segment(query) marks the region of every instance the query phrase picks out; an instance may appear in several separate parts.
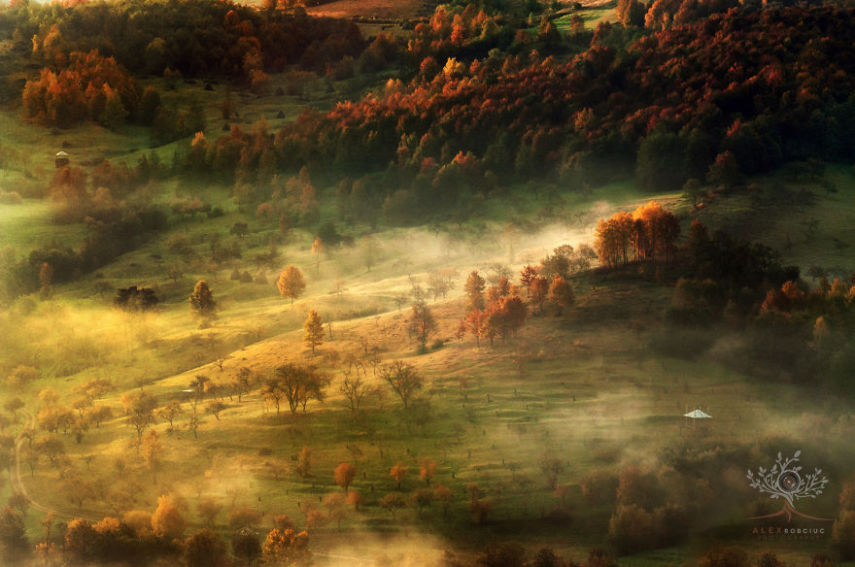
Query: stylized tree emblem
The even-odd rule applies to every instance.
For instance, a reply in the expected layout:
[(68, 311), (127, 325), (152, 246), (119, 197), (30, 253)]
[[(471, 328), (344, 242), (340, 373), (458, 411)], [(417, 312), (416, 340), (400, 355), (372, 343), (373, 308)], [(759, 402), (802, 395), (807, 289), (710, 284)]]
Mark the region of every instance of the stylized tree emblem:
[(794, 502), (806, 498), (816, 499), (822, 493), (829, 481), (820, 468), (815, 468), (813, 473), (802, 475), (802, 467), (797, 464), (802, 451), (797, 450), (791, 458), (785, 458), (778, 451), (776, 463), (768, 470), (764, 467), (759, 467), (756, 474), (752, 470), (748, 470), (747, 477), (751, 487), (762, 493), (767, 493), (771, 499), (780, 499), (785, 501), (783, 508), (779, 511), (772, 514), (750, 518), (753, 519), (762, 519), (780, 516), (786, 516), (788, 523), (794, 515), (820, 521), (832, 521), (831, 519), (814, 517), (801, 513), (795, 509)]

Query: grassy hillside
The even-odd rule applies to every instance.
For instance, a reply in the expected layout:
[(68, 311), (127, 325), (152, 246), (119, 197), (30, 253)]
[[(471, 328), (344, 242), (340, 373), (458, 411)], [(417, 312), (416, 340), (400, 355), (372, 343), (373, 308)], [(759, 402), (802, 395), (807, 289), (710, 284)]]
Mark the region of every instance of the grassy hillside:
[[(12, 565), (217, 565), (217, 558), (193, 557), (201, 533), (230, 565), (301, 564), (296, 543), (277, 558), (266, 540), (272, 528), (306, 530), (314, 565), (547, 566), (543, 548), (586, 567), (763, 567), (812, 565), (853, 565), (855, 532), (851, 444), (855, 322), (855, 169), (843, 163), (855, 150), (846, 134), (855, 124), (855, 100), (848, 95), (852, 61), (833, 52), (848, 42), (850, 12), (829, 6), (726, 11), (729, 3), (656, 5), (648, 28), (619, 26), (612, 1), (461, 4), (339, 0), (307, 8), (308, 13), (183, 2), (0, 9), (4, 53), (0, 137), (0, 464), (0, 563)], [(776, 455), (800, 457), (800, 479), (819, 467), (829, 483), (790, 508), (751, 487), (745, 473), (774, 465)], [(73, 83), (34, 94), (36, 81), (55, 87), (72, 52), (77, 72), (114, 81), (91, 89)], [(819, 538), (761, 537), (758, 528), (783, 525), (790, 527), (825, 529)], [(288, 265), (299, 269), (307, 285), (291, 301), (276, 285)], [(189, 299), (203, 279), (214, 295), (214, 317), (201, 317)], [(157, 10), (176, 8), (175, 34), (158, 36)], [(309, 346), (304, 326), (314, 312), (322, 318), (322, 342)], [(123, 17), (150, 23), (118, 43)], [(304, 403), (288, 404), (286, 379), (315, 378), (293, 389)], [(399, 394), (405, 370), (419, 377), (412, 398)], [(418, 341), (418, 309), (427, 309), (425, 340)], [(60, 149), (70, 154), (70, 168), (54, 167)], [(575, 15), (583, 17), (585, 33), (568, 33)], [(713, 561), (723, 547), (744, 560)], [(713, 416), (706, 421), (683, 417), (696, 408)], [(473, 271), (485, 279), (480, 306)], [(133, 287), (148, 293), (120, 305)]]
[[(844, 441), (851, 430), (847, 401), (828, 399), (795, 386), (776, 386), (776, 392), (710, 359), (672, 358), (651, 349), (672, 293), (668, 286), (600, 273), (582, 273), (572, 280), (578, 304), (562, 317), (534, 316), (517, 338), (491, 346), (453, 338), (463, 313), (462, 283), (468, 271), (506, 266), (514, 273), (561, 243), (591, 242), (592, 221), (645, 200), (630, 187), (614, 187), (615, 202), (571, 200), (552, 213), (556, 224), (511, 237), (499, 222), (465, 225), (454, 231), (389, 230), (356, 239), (353, 247), (313, 255), (310, 235), (296, 230), (279, 249), (277, 265), (298, 264), (308, 277), (307, 293), (292, 305), (278, 297), (273, 285), (279, 269), (262, 269), (268, 284), (241, 284), (228, 278), (234, 266), (255, 272), (247, 259), (219, 266), (203, 263), (206, 240), (244, 218), (253, 228), (242, 242), (245, 259), (263, 250), (273, 232), (229, 208), (225, 196), (209, 195), (212, 203), (222, 203), (227, 214), (217, 219), (180, 222), (141, 248), (77, 283), (56, 287), (50, 300), (23, 298), (5, 314), (4, 367), (37, 366), (41, 378), (5, 395), (23, 397), (26, 407), (17, 414), (24, 427), (32, 426), (42, 404), (34, 395), (48, 386), (57, 392), (60, 404), (72, 405), (76, 387), (93, 378), (109, 378), (117, 387), (94, 403), (113, 408), (115, 416), (75, 437), (58, 432), (67, 460), (60, 466), (22, 454), (21, 479), (34, 502), (64, 519), (82, 517), (94, 520), (130, 509), (152, 510), (159, 494), (179, 494), (188, 504), (185, 515), (192, 528), (203, 525), (196, 505), (210, 498), (224, 506), (215, 523), (227, 535), (228, 514), (242, 508), (257, 509), (268, 526), (274, 514), (285, 513), (303, 526), (310, 501), (326, 512), (324, 497), (338, 491), (332, 471), (341, 461), (355, 464), (358, 472), (351, 488), (365, 499), (358, 512), (350, 510), (340, 520), (311, 526), (312, 549), (320, 562), (389, 551), (393, 542), (418, 543), (430, 558), (449, 546), (471, 554), (495, 538), (510, 534), (530, 548), (548, 544), (565, 556), (582, 560), (591, 547), (606, 545), (611, 506), (583, 498), (579, 484), (594, 471), (615, 471), (630, 465), (657, 468), (668, 454), (694, 455), (720, 447), (744, 447), (755, 460), (781, 444), (800, 447), (836, 473), (828, 492), (834, 494), (849, 463)], [(223, 386), (244, 366), (263, 379), (286, 360), (316, 363), (332, 380), (323, 404), (311, 403), (306, 414), (276, 413), (255, 388), (241, 398), (209, 394), (199, 404), (198, 439), (189, 429), (189, 383), (200, 374)], [(412, 362), (426, 380), (421, 404), (405, 412), (390, 388), (367, 370), (367, 384), (378, 389), (357, 413), (350, 412), (338, 390), (345, 356), (360, 358), (373, 351), (382, 359)], [(691, 560), (707, 540), (735, 542), (756, 554), (756, 543), (744, 529), (738, 501), (747, 497), (740, 470), (755, 464), (725, 458), (729, 468), (717, 471), (734, 488), (736, 504), (718, 506), (703, 534), (676, 548), (626, 557), (621, 565), (660, 565)], [(399, 307), (394, 299), (441, 268), (456, 273), (449, 297), (429, 304), (439, 324), (437, 349), (418, 357), (406, 331), (407, 303)], [(121, 410), (122, 394), (142, 390), (155, 396), (161, 406), (174, 399), (183, 405), (172, 429), (163, 419), (152, 425), (162, 449), (153, 465), (135, 445), (136, 435)], [(834, 237), (839, 210), (848, 200), (848, 171), (831, 169), (827, 177), (841, 186), (836, 193), (818, 192), (814, 205), (778, 215), (766, 234), (771, 240), (803, 218), (829, 219), (814, 235), (817, 243)], [(49, 223), (46, 204), (6, 205), (7, 243), (25, 246), (65, 234)], [(156, 313), (131, 316), (110, 307), (111, 296), (94, 293), (98, 280), (116, 287), (137, 283), (155, 285), (164, 301)], [(383, 508), (380, 501), (388, 494), (399, 494), (404, 502), (426, 484), (417, 477), (423, 458), (437, 462), (431, 485), (445, 484), (453, 493), (446, 513), (437, 501), (423, 507)], [(220, 306), (217, 321), (200, 330), (185, 300), (198, 277), (208, 281)], [(332, 326), (332, 334), (312, 357), (302, 342), (301, 326), (308, 309), (317, 309)], [(186, 236), (196, 253), (175, 282), (166, 278), (164, 265), (177, 260), (165, 244), (177, 235)], [(479, 485), (491, 507), (487, 524), (473, 527), (467, 493), (470, 482)], [(698, 214), (707, 221), (738, 214), (740, 198), (721, 198)], [(774, 551), (798, 564), (826, 545), (823, 541)], [(547, 488), (541, 464), (547, 456), (560, 460), (559, 491)], [(304, 478), (294, 471), (301, 447), (311, 447), (311, 473)], [(698, 406), (715, 417), (708, 423), (693, 423), (680, 416)], [(399, 491), (388, 470), (398, 462), (410, 469)], [(32, 506), (26, 517), (30, 536), (39, 534), (41, 513)], [(796, 243), (786, 259), (814, 263), (816, 257), (800, 255), (809, 244)], [(823, 249), (822, 263), (845, 265), (845, 258)], [(352, 546), (353, 534), (374, 534), (378, 541)], [(839, 443), (813, 434), (819, 426), (832, 428)], [(657, 196), (658, 200), (689, 211), (675, 196)], [(225, 406), (216, 416), (201, 409), (218, 400)], [(85, 499), (74, 498), (77, 479), (85, 479)], [(830, 498), (816, 508), (833, 515)], [(52, 436), (37, 430), (35, 440)]]

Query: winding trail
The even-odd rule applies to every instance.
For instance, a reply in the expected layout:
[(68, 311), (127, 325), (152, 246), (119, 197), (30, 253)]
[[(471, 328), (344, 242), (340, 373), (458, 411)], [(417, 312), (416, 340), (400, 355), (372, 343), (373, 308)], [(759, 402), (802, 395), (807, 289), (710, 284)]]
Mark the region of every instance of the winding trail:
[[(23, 444), (27, 439), (24, 434), (27, 429), (26, 427), (22, 432), (18, 434), (15, 445), (15, 466), (12, 472), (12, 483), (16, 490), (22, 494), (27, 500), (32, 508), (39, 510), (46, 513), (52, 513), (57, 518), (71, 518), (71, 517), (54, 509), (39, 503), (31, 497), (22, 478), (21, 471), (21, 448)], [(27, 410), (21, 410), (29, 417), (29, 431), (35, 431), (36, 425), (36, 419), (34, 414)]]

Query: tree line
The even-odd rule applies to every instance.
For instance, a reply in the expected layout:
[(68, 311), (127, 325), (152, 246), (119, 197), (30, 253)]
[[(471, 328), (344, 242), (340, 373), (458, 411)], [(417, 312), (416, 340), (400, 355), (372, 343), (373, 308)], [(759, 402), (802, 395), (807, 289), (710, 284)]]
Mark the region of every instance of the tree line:
[(119, 4), (102, 2), (53, 5), (47, 4), (14, 3), (0, 10), (0, 32), (13, 41), (13, 47), (19, 54), (31, 54), (33, 60), (55, 69), (64, 68), (70, 53), (96, 50), (105, 57), (112, 57), (135, 75), (161, 75), (169, 69), (188, 77), (220, 77), (251, 81), (253, 73), (281, 71), (288, 65), (299, 64), (308, 69), (323, 70), (326, 63), (359, 54), (366, 45), (358, 27), (350, 21), (309, 17), (304, 10), (287, 10), (269, 6), (260, 9), (229, 1), (213, 4), (199, 0), (181, 0), (177, 2), (147, 1)]

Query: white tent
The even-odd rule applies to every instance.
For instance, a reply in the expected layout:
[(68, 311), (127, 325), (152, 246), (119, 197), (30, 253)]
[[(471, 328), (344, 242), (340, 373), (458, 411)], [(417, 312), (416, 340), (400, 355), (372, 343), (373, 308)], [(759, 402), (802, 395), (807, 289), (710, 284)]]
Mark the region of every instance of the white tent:
[(684, 417), (695, 419), (710, 419), (712, 416), (706, 413), (699, 409), (696, 409), (688, 413), (684, 414)]

